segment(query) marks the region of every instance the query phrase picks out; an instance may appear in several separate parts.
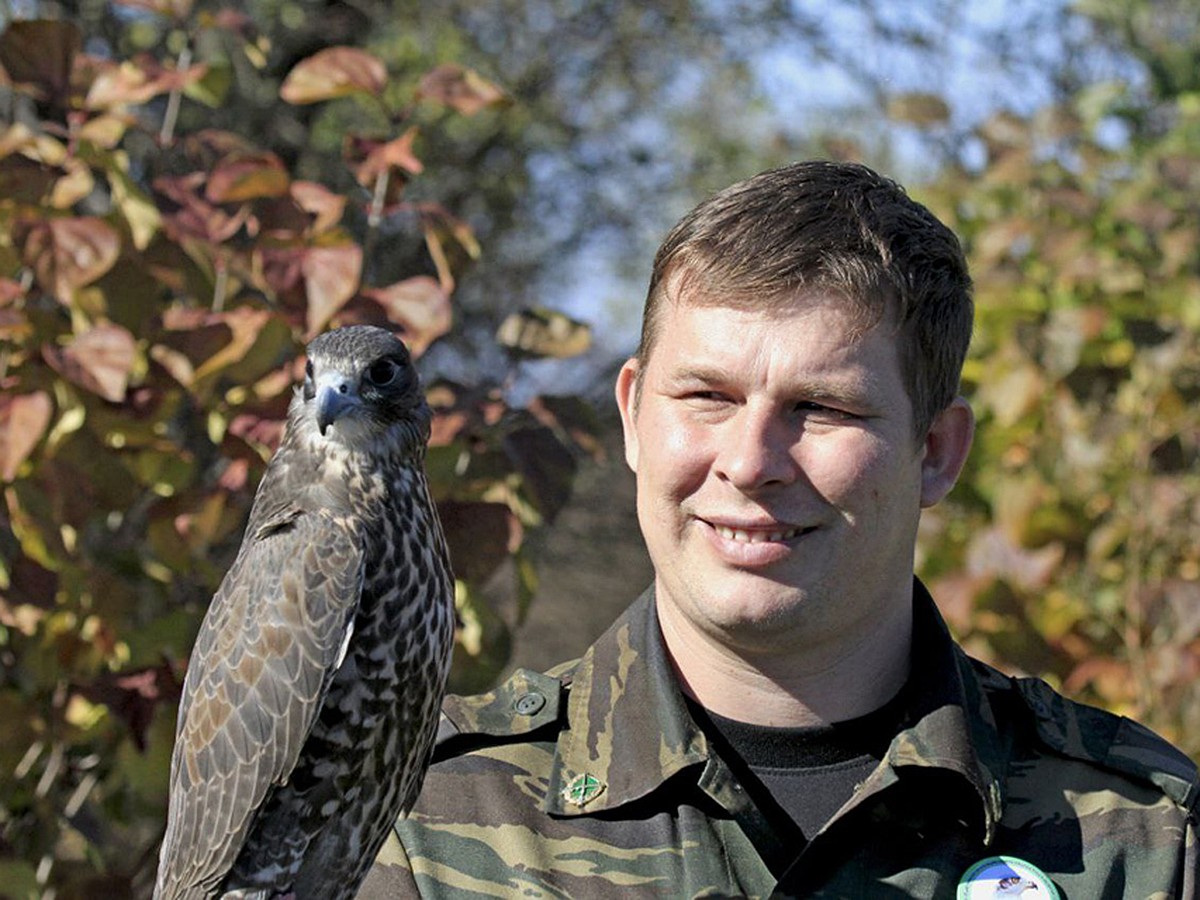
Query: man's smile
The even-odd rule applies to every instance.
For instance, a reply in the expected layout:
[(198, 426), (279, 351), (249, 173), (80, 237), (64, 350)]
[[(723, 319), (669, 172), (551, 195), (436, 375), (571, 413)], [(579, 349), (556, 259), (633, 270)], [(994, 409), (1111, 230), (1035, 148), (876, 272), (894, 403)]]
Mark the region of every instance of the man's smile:
[(718, 522), (705, 520), (720, 536), (726, 539), (741, 543), (771, 543), (788, 542), (812, 530), (808, 528), (778, 524), (767, 526), (746, 527), (729, 525)]

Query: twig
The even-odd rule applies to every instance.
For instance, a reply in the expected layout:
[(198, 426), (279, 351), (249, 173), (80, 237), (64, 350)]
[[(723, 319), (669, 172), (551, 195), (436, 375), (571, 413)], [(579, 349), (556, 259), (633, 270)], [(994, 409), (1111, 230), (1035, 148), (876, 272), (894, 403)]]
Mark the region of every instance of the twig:
[[(173, 135), (177, 120), (181, 101), (182, 87), (178, 85), (169, 93), (167, 106), (159, 136), (160, 146), (167, 146), (173, 142)], [(176, 67), (177, 73), (185, 71), (190, 66), (192, 58), (192, 51), (190, 45), (185, 45), (179, 55)]]

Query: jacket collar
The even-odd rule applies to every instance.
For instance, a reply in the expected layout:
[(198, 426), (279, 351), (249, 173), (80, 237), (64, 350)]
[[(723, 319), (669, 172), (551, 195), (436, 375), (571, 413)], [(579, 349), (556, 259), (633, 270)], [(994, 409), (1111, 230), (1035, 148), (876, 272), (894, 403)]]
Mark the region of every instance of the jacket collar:
[[(690, 778), (701, 779), (701, 767), (712, 755), (708, 741), (690, 716), (662, 643), (652, 588), (641, 595), (563, 678), (569, 682), (564, 728), (559, 732), (549, 786), (541, 807), (548, 813), (567, 816), (604, 812), (643, 798), (686, 769), (697, 767)], [(914, 578), (914, 633), (913, 664), (906, 692), (910, 699), (903, 729), (890, 744), (885, 760), (864, 787), (882, 789), (913, 767), (947, 771), (964, 780), (978, 800), (986, 843), (991, 839), (1002, 812), (1002, 781), (1009, 749), (999, 730), (981, 679), (1001, 677), (982, 673), (953, 641), (939, 612), (924, 586)]]
[(688, 767), (705, 762), (710, 757), (707, 740), (689, 715), (661, 640), (652, 588), (643, 593), (588, 650), (571, 673), (566, 714), (566, 727), (559, 733), (554, 764), (542, 809), (552, 814), (573, 815), (602, 812), (642, 798)]

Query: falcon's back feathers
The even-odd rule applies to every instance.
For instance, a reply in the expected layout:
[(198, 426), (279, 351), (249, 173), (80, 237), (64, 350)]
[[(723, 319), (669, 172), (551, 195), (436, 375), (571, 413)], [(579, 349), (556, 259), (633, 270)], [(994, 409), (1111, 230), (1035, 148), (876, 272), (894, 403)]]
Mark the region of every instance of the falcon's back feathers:
[(453, 634), (453, 587), (446, 548), (422, 468), (431, 417), (404, 345), (384, 330), (360, 326), (329, 333), (310, 344), (307, 377), (289, 409), (287, 432), (258, 489), (241, 550), (215, 596), (199, 633), (185, 681), (172, 766), (170, 808), (155, 897), (272, 896), (294, 892), (298, 899), (352, 897), (396, 815), (412, 806), (423, 778), (448, 668)]

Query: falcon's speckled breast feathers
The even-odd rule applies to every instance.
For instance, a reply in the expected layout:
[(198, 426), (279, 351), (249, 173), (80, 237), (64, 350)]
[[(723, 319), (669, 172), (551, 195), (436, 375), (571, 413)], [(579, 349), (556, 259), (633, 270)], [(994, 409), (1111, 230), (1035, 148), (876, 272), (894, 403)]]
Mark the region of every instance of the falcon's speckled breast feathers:
[(445, 543), (423, 467), (431, 416), (410, 357), (402, 342), (383, 329), (355, 325), (320, 336), (309, 345), (306, 379), (290, 405), (285, 435), (260, 484), (240, 551), (211, 603), (195, 644), (184, 687), (171, 770), (170, 804), (155, 898), (245, 897), (348, 898), (354, 894), (397, 815), (411, 807), (421, 786), (435, 731), (453, 643), (453, 582)]

